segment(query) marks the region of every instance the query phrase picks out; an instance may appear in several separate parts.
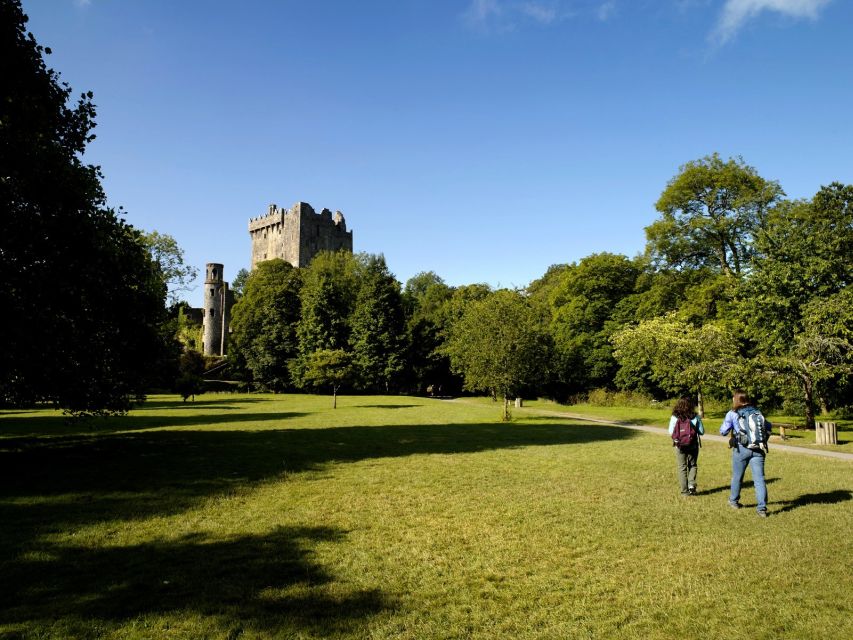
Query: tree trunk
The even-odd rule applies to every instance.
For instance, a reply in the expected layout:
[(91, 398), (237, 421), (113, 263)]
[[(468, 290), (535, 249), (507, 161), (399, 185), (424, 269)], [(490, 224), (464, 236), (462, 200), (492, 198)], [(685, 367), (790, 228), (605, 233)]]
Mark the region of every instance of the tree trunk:
[(825, 397), (823, 393), (817, 392), (821, 416), (825, 416), (829, 414), (828, 404)]
[(336, 397), (337, 387), (335, 386), (333, 386), (333, 409), (336, 409)]
[(700, 387), (697, 393), (697, 405), (698, 411), (700, 418), (705, 419), (704, 401), (702, 392)]
[(505, 394), (504, 399), (503, 416), (502, 420), (505, 422), (509, 421), (510, 417), (509, 404), (508, 396)]
[(813, 382), (806, 372), (802, 372), (800, 376), (805, 405), (806, 428), (811, 429), (815, 429), (814, 399)]

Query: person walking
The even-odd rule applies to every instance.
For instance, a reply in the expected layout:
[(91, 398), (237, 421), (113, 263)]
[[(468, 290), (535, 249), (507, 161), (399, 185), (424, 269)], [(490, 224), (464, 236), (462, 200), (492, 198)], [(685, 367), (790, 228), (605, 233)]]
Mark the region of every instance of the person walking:
[(743, 508), (740, 502), (741, 486), (747, 465), (751, 470), (755, 493), (757, 514), (761, 517), (768, 517), (767, 504), (768, 496), (764, 472), (766, 455), (768, 450), (767, 445), (771, 429), (771, 423), (766, 421), (747, 394), (740, 389), (733, 393), (732, 408), (726, 415), (720, 429), (720, 435), (730, 435), (729, 445), (732, 450), (732, 472), (729, 505), (734, 509)]
[(701, 444), (699, 436), (704, 435), (704, 425), (699, 415), (695, 412), (692, 399), (688, 397), (682, 397), (674, 405), (668, 431), (672, 437), (675, 452), (677, 473), (682, 497), (695, 496), (697, 489), (698, 456)]

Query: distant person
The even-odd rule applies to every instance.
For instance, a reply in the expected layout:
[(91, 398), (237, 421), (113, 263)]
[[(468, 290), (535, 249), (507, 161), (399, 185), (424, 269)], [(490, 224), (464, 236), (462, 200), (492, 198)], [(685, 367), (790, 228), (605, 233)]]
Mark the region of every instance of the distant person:
[(734, 509), (741, 509), (740, 498), (742, 481), (747, 465), (751, 470), (757, 505), (758, 516), (767, 517), (767, 491), (764, 473), (765, 462), (771, 426), (744, 391), (738, 390), (733, 393), (732, 408), (726, 415), (720, 430), (721, 436), (730, 435), (729, 445), (732, 450), (732, 472), (729, 505)]
[(688, 397), (682, 397), (675, 403), (669, 423), (669, 433), (672, 437), (675, 452), (677, 472), (682, 496), (695, 496), (697, 489), (698, 456), (701, 444), (699, 436), (704, 435), (704, 426), (701, 419), (695, 411), (692, 399)]

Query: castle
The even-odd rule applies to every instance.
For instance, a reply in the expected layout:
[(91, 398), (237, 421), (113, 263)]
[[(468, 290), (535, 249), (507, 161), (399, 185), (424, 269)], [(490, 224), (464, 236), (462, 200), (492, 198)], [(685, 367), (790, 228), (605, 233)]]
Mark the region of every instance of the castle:
[[(280, 258), (301, 269), (307, 266), (319, 251), (353, 251), (353, 240), (352, 231), (347, 231), (344, 216), (339, 210), (333, 214), (325, 208), (318, 214), (308, 203), (296, 202), (291, 209), (281, 209), (275, 204), (270, 204), (266, 215), (250, 219), (248, 228), (251, 239), (251, 269), (264, 260)], [(231, 307), (234, 301), (233, 293), (224, 279), (224, 266), (218, 263), (207, 263), (204, 287), (204, 306), (200, 309), (191, 309), (191, 316), (202, 316), (203, 354), (208, 355), (225, 355), (225, 337), (228, 331)]]
[(353, 251), (352, 231), (347, 231), (344, 216), (340, 211), (336, 211), (333, 216), (329, 209), (323, 209), (318, 215), (308, 203), (296, 202), (291, 209), (281, 209), (275, 204), (270, 204), (267, 215), (249, 220), (249, 232), (252, 244), (251, 270), (262, 260), (280, 258), (299, 268), (306, 267), (319, 251)]

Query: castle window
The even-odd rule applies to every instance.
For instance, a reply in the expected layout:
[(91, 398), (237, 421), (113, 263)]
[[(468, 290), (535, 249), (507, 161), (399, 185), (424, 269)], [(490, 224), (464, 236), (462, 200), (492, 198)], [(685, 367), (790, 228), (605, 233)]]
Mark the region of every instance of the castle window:
[(216, 279), (217, 277), (217, 270), (215, 269), (212, 270), (212, 275), (213, 279)]
[(209, 312), (210, 317), (215, 317), (215, 309), (211, 308), (210, 307)]
[(214, 288), (211, 288), (210, 291), (210, 296), (213, 297), (215, 292)]

